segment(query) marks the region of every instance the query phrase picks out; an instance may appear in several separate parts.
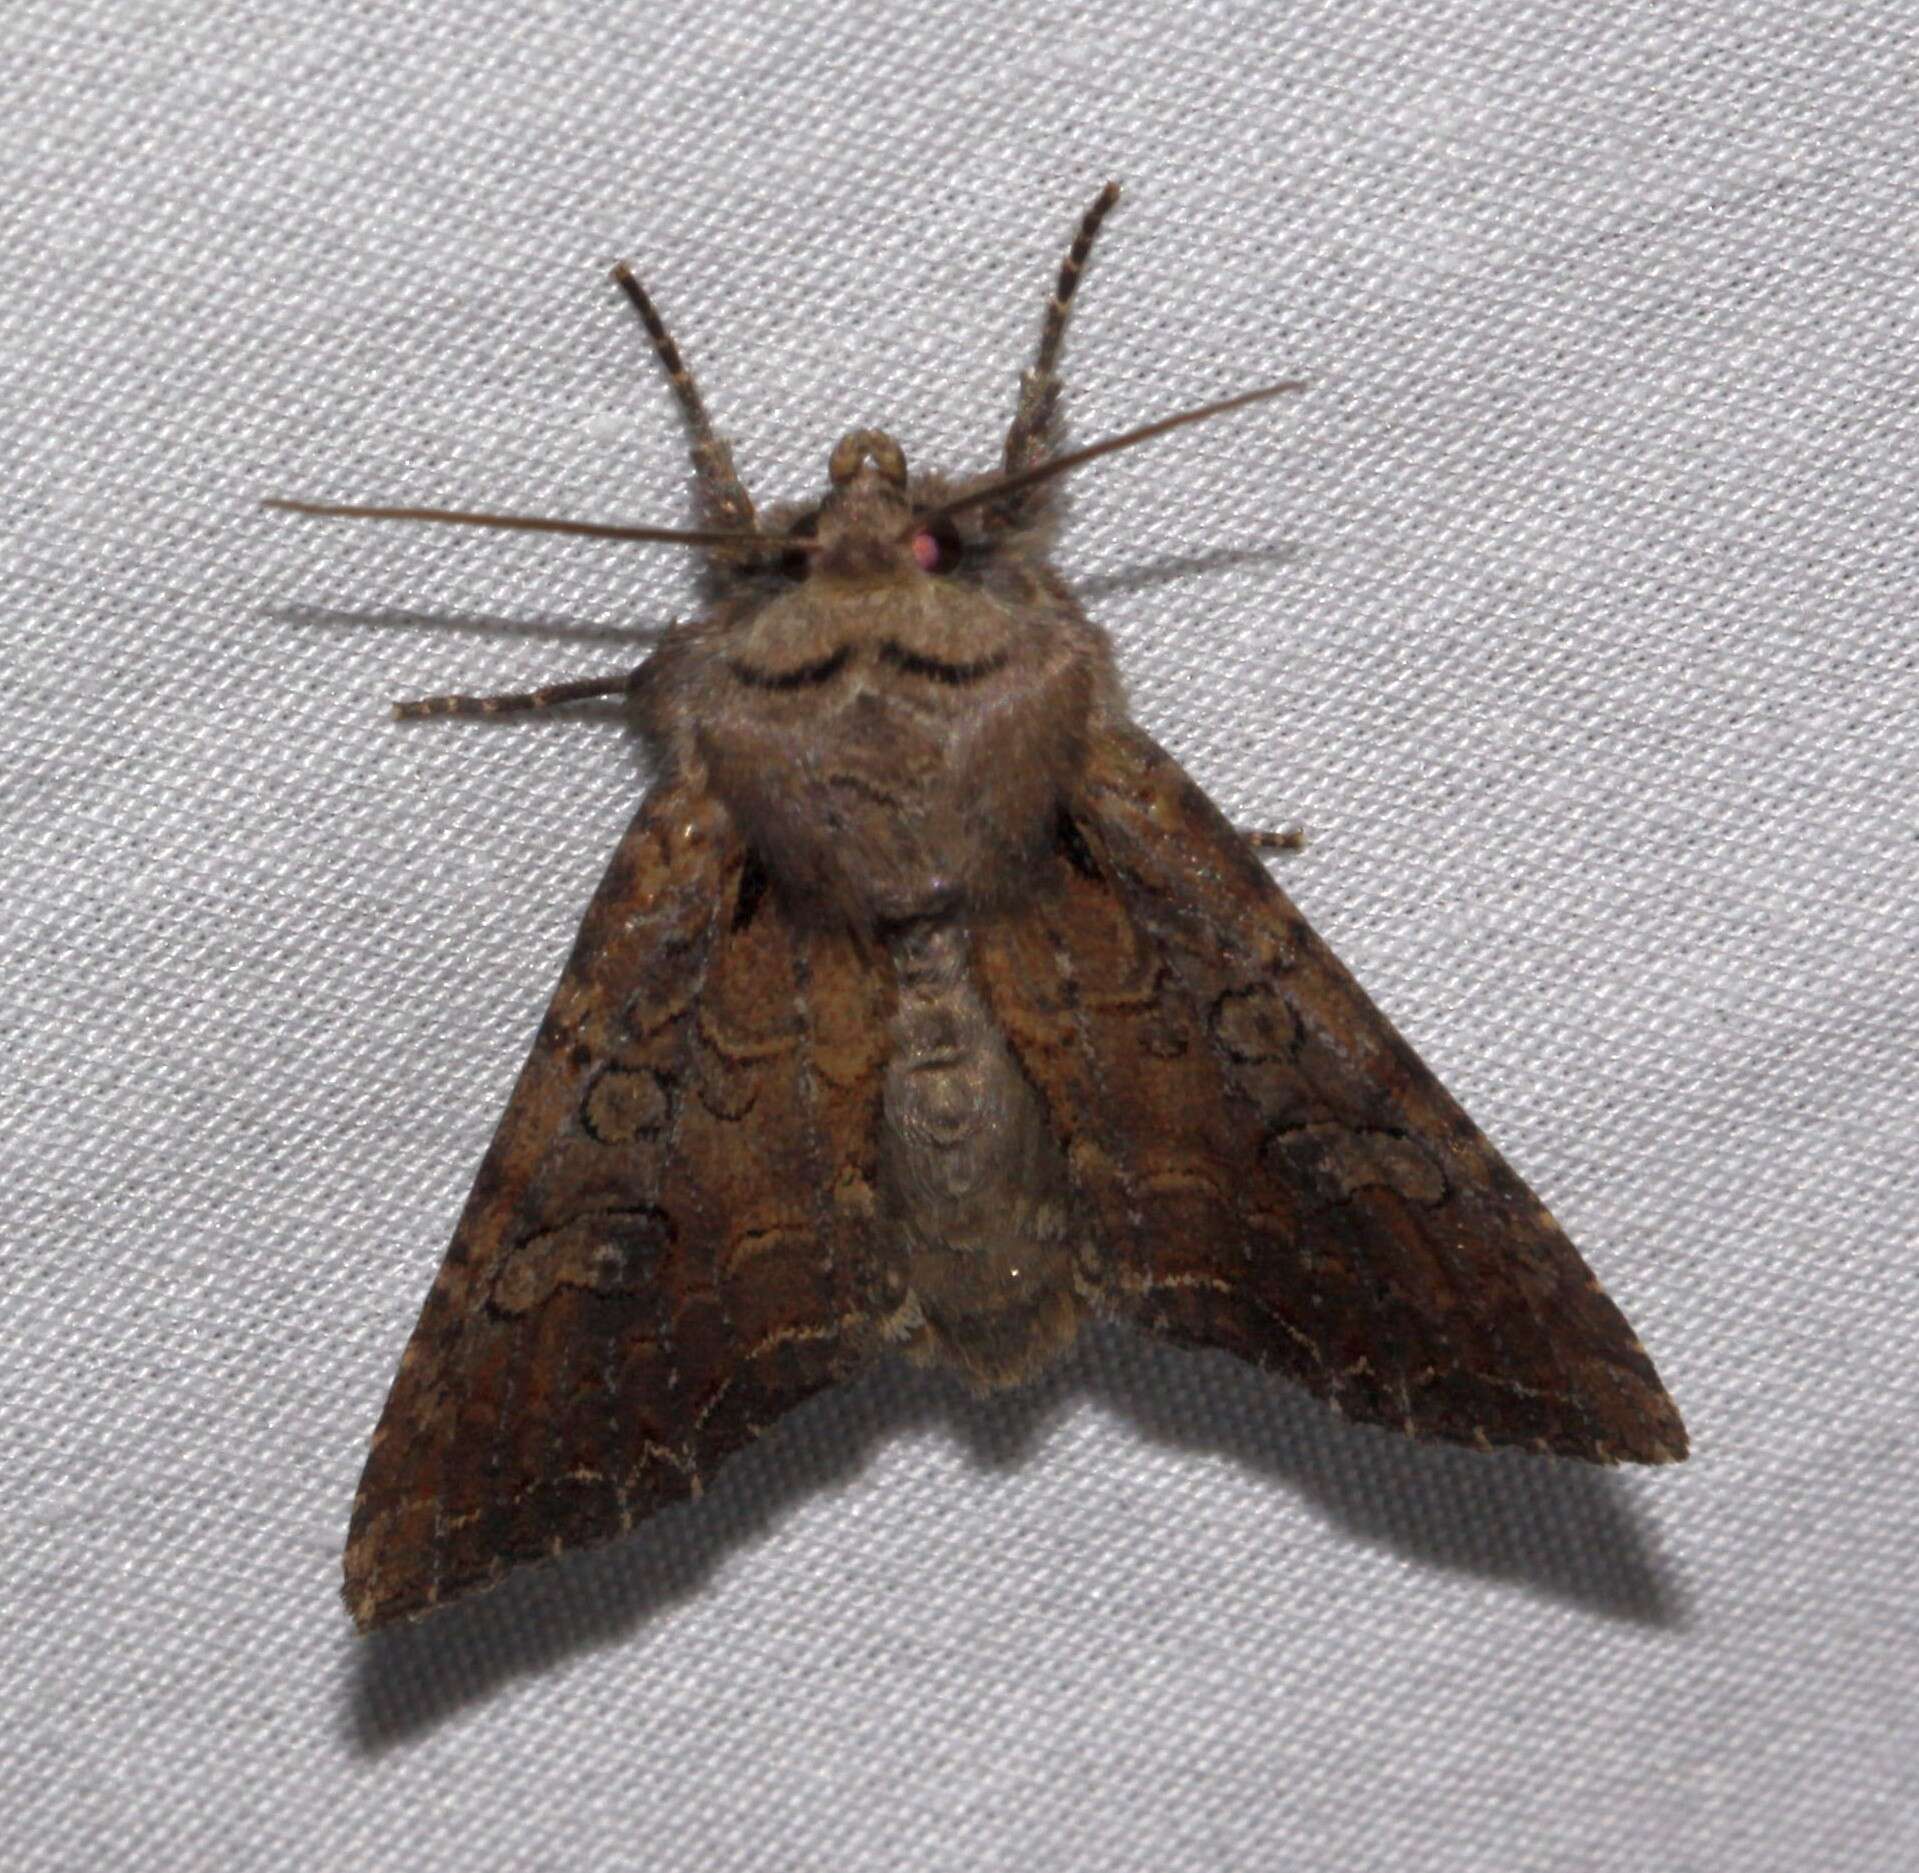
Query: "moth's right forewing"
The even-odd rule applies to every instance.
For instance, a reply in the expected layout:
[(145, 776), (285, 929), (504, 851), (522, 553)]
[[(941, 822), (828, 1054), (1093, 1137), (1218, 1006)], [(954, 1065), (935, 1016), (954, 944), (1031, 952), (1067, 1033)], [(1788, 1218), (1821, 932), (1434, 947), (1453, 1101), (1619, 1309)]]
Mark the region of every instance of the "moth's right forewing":
[(873, 1173), (885, 1014), (868, 1005), (877, 985), (843, 946), (796, 931), (766, 892), (722, 809), (700, 790), (656, 788), (629, 827), (595, 898), (398, 1372), (366, 1463), (345, 1556), (345, 1599), (362, 1629), (417, 1613), (499, 1580), (512, 1565), (611, 1537), (663, 1504), (692, 1493), (725, 1455), (857, 1362), (863, 1219), (857, 1197)]
[(1557, 1224), (1327, 950), (1210, 801), (1149, 738), (1124, 727), (1097, 743), (1050, 866), (1026, 906), (982, 939), (979, 964), (994, 1010), (1060, 1134), (1096, 1247), (1094, 1280), (1108, 1306), (1178, 1341), (1227, 1349), (1307, 1385), (1351, 1415), (1451, 1441), (1528, 1446), (1596, 1460), (1665, 1460), (1685, 1454), (1685, 1431), (1646, 1354)]

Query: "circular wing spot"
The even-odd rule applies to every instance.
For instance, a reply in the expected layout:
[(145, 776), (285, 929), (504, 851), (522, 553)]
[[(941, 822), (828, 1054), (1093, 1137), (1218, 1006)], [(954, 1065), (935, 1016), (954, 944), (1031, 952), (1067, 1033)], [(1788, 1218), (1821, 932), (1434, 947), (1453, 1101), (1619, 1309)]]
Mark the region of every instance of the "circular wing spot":
[(1288, 1056), (1299, 1034), (1296, 1018), (1269, 986), (1256, 983), (1245, 988), (1226, 991), (1215, 1000), (1209, 1020), (1216, 1038), (1232, 1059), (1242, 1063), (1254, 1063)]
[(622, 1145), (663, 1129), (669, 1114), (669, 1100), (657, 1074), (650, 1070), (607, 1066), (590, 1082), (581, 1104), (581, 1120), (588, 1134), (601, 1144)]

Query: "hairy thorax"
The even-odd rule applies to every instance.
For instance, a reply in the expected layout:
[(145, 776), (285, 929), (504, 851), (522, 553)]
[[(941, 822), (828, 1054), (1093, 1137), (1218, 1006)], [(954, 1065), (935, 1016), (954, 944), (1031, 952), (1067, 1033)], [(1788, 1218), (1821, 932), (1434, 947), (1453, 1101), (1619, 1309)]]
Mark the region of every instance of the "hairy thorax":
[(1083, 758), (1097, 675), (1068, 618), (1018, 617), (995, 593), (908, 573), (862, 580), (820, 579), (769, 606), (707, 653), (692, 732), (699, 759), (746, 840), (791, 900), (870, 931), (929, 914), (977, 914), (1017, 893), (1032, 852), (1052, 838), (1057, 811)]

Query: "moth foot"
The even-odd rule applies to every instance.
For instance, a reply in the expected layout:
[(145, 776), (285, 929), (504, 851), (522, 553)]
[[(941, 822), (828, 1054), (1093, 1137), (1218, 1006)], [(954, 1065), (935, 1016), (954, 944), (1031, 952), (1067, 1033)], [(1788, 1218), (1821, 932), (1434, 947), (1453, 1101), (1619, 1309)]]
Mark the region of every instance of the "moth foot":
[(1296, 826), (1280, 830), (1269, 830), (1239, 827), (1239, 832), (1255, 851), (1296, 853), (1306, 849), (1307, 837), (1304, 828)]

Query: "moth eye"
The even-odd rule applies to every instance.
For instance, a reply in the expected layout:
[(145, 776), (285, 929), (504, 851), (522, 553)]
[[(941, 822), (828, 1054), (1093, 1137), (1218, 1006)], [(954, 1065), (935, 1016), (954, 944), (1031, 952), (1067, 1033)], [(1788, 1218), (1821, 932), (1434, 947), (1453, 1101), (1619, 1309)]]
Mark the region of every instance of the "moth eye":
[(916, 530), (912, 539), (913, 554), (922, 571), (935, 575), (949, 575), (957, 569), (965, 554), (965, 544), (949, 521), (937, 520), (931, 526)]
[[(811, 555), (803, 551), (791, 550), (781, 554), (777, 568), (783, 576), (794, 583), (804, 580), (810, 571)], [(797, 539), (811, 539), (817, 536), (818, 524), (817, 515), (805, 515), (787, 529), (787, 537)]]

